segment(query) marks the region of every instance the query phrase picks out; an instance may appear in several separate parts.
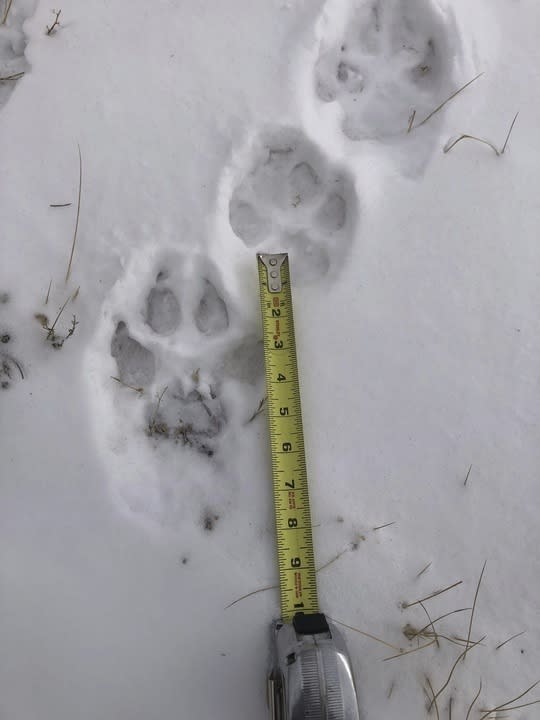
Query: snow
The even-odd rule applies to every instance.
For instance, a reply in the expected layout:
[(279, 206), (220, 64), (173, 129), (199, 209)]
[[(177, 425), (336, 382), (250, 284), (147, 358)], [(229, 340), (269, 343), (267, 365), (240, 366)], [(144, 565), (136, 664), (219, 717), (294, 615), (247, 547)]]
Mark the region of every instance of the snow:
[[(429, 621), (416, 600), (461, 580), (461, 584), (424, 604), (432, 617), (471, 606), (484, 562), (471, 639), (485, 638), (458, 667), (438, 701), (441, 716), (465, 717), (482, 679), (478, 708), (491, 708), (518, 695), (539, 678), (539, 408), (540, 298), (538, 242), (540, 153), (536, 139), (540, 109), (532, 90), (538, 84), (540, 8), (529, 0), (407, 0), (360, 0), (163, 3), (65, 0), (56, 30), (45, 34), (55, 18), (48, 5), (36, 0), (15, 0), (0, 32), (0, 78), (23, 72), (21, 79), (0, 82), (0, 396), (1, 480), (0, 527), (0, 717), (7, 720), (111, 718), (264, 718), (270, 623), (279, 613), (278, 592), (269, 589), (228, 607), (237, 597), (277, 583), (266, 416), (256, 412), (264, 393), (255, 251), (290, 252), (316, 559), (321, 607), (328, 615), (407, 651), (417, 646), (402, 634), (407, 622), (419, 629)], [(346, 628), (363, 717), (426, 718), (425, 676), (440, 690), (462, 648), (448, 641), (387, 662), (396, 651)], [(469, 139), (442, 153), (448, 139), (469, 132), (501, 146), (516, 111), (519, 115), (504, 156)], [(75, 314), (77, 326), (62, 348), (54, 349), (36, 315), (46, 315), (49, 326), (70, 297), (54, 331), (65, 338)], [(467, 638), (470, 610), (437, 622), (440, 634)], [(83, 174), (80, 218), (70, 278), (65, 281), (76, 219), (80, 144)], [(485, 73), (423, 125), (417, 125), (444, 100), (479, 73)], [(511, 713), (524, 720), (539, 717), (535, 705)]]

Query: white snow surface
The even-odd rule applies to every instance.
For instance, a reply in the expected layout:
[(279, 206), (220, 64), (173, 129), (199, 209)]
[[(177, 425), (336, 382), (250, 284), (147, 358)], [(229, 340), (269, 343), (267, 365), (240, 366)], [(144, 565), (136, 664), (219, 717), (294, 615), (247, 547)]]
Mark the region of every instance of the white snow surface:
[[(277, 582), (266, 414), (254, 415), (265, 393), (255, 252), (290, 252), (315, 548), (321, 607), (329, 616), (383, 640), (395, 649), (344, 627), (355, 671), (362, 717), (408, 720), (431, 717), (423, 687), (443, 688), (469, 630), (473, 600), (485, 561), (470, 638), (484, 640), (459, 663), (437, 703), (441, 717), (464, 718), (482, 680), (482, 690), (470, 718), (516, 697), (540, 678), (540, 442), (540, 199), (539, 4), (528, 0), (394, 0), (239, 0), (187, 3), (176, 0), (65, 0), (53, 32), (54, 12), (41, 0), (13, 0), (0, 34), (0, 79), (0, 95), (0, 719), (8, 720), (265, 718), (271, 622), (280, 614), (277, 589), (265, 590), (228, 607), (238, 597)], [(431, 618), (469, 607), (434, 623), (443, 639), (410, 655), (385, 659), (420, 645), (402, 634), (407, 623), (420, 631), (429, 621), (418, 600), (461, 580), (459, 585), (424, 603)], [(469, 139), (442, 153), (447, 140), (468, 132), (501, 146), (517, 110), (519, 115), (504, 155)], [(75, 331), (58, 349), (34, 315), (51, 324), (68, 299), (54, 332), (64, 338), (75, 315)], [(77, 213), (80, 146), (82, 161), (80, 216), (70, 277), (66, 278)], [(539, 718), (538, 704), (511, 711), (520, 720)], [(452, 93), (481, 72), (479, 79), (421, 124)], [(517, 703), (540, 699), (537, 688)]]

